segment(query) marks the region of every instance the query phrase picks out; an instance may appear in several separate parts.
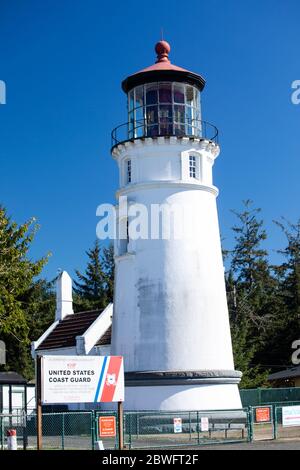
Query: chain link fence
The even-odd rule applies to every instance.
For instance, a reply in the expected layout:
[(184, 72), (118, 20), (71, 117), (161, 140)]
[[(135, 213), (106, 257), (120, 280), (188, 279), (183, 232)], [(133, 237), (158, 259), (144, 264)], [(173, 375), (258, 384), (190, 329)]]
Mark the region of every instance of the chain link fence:
[[(284, 439), (300, 439), (300, 403), (291, 401), (280, 404), (272, 404), (245, 408), (241, 410), (210, 411), (168, 412), (154, 411), (124, 412), (124, 443), (126, 449), (157, 449), (192, 448), (207, 444), (237, 443), (255, 440)], [(115, 411), (108, 412), (96, 411), (43, 413), (42, 426), (42, 442), (44, 450), (67, 450), (118, 449), (118, 417)], [(17, 413), (0, 415), (0, 450), (7, 450), (7, 430), (16, 429), (18, 449), (36, 449), (37, 443), (36, 415), (34, 412), (26, 415), (21, 411)]]
[(236, 442), (245, 441), (249, 439), (249, 429), (250, 417), (249, 410), (207, 411), (173, 412), (126, 412), (124, 418), (124, 428), (125, 444), (127, 448), (132, 449), (190, 447), (213, 443)]
[(300, 439), (300, 405), (299, 401), (294, 403), (284, 404), (284, 406), (276, 406), (274, 414), (274, 439)]
[[(124, 412), (124, 441), (126, 449), (135, 449), (185, 447), (192, 447), (208, 443), (238, 442), (249, 440), (249, 429), (250, 417), (249, 410), (230, 410), (232, 411), (156, 412)], [(85, 450), (102, 448), (107, 449), (118, 449), (118, 439), (117, 412), (107, 412), (91, 411), (89, 412), (74, 412), (44, 413), (42, 421), (42, 445), (44, 450), (69, 450), (76, 449)], [(17, 429), (18, 448), (31, 449), (36, 449), (37, 441), (36, 414), (32, 412), (29, 416), (21, 415), (0, 416), (1, 434), (1, 449), (7, 449), (7, 440), (6, 435), (8, 429)]]
[[(42, 421), (42, 435), (43, 449), (48, 450), (73, 450), (77, 449), (84, 450), (89, 450), (94, 448), (94, 416), (93, 412), (62, 412), (60, 413), (44, 413)], [(35, 449), (37, 440), (37, 427), (36, 414), (33, 413), (27, 417), (27, 426), (26, 433), (28, 449)]]

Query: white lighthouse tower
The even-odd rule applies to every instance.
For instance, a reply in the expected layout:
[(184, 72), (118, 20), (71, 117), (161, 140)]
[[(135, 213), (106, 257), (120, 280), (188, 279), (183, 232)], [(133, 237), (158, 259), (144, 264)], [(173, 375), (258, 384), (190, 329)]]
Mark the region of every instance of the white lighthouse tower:
[[(126, 393), (125, 408), (134, 410), (208, 410), (241, 408), (238, 386), (241, 376), (234, 368), (216, 202), (218, 190), (213, 184), (212, 170), (215, 159), (219, 155), (218, 130), (201, 119), (200, 98), (206, 82), (201, 76), (171, 64), (169, 58), (170, 46), (165, 40), (156, 44), (157, 60), (155, 64), (124, 79), (122, 87), (128, 98), (128, 123), (113, 130), (112, 154), (118, 164), (120, 175), (120, 187), (117, 193), (119, 215), (118, 223), (125, 233), (115, 243), (116, 266), (114, 310), (112, 329), (112, 354), (124, 356), (126, 376)], [(153, 221), (153, 210), (164, 218), (170, 207), (169, 220), (177, 219), (171, 209), (175, 207), (182, 210), (178, 224), (182, 226), (192, 221), (194, 229), (177, 237), (156, 226), (150, 226)], [(145, 218), (145, 208), (148, 215), (148, 238), (142, 228), (140, 237), (131, 238), (130, 217), (140, 211)], [(128, 213), (121, 207), (126, 197), (128, 204)]]

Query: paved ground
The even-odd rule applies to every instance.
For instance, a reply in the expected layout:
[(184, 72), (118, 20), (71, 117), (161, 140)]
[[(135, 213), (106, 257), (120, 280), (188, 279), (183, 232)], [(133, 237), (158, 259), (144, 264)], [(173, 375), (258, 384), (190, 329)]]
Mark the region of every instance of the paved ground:
[[(180, 445), (180, 444), (173, 448), (174, 441), (169, 440), (167, 447), (163, 446), (167, 444), (165, 441), (161, 442), (158, 440), (156, 450), (172, 450), (175, 452), (181, 450), (191, 450), (196, 451), (215, 450), (300, 450), (300, 439), (290, 438), (292, 439), (266, 440), (259, 440), (251, 443), (243, 442), (224, 444), (209, 444), (197, 446), (198, 445)], [(65, 449), (80, 450), (91, 450), (91, 442), (90, 438), (79, 437), (74, 439), (66, 438), (65, 441)], [(52, 439), (47, 436), (43, 436), (43, 447), (46, 449), (56, 449), (58, 450), (62, 448), (60, 439)], [(107, 449), (114, 449), (114, 442), (110, 440), (104, 439), (104, 447)], [(29, 440), (29, 449), (34, 449), (36, 446), (36, 441), (35, 440)], [(150, 450), (148, 446), (139, 446), (144, 450)], [(156, 451), (152, 446), (150, 451)], [(131, 449), (135, 451), (135, 446)]]
[[(179, 446), (173, 447), (169, 446), (167, 450), (173, 451), (175, 454), (180, 452), (189, 451), (199, 452), (211, 450), (215, 451), (222, 450), (235, 450), (240, 451), (247, 450), (270, 450), (274, 451), (279, 450), (300, 450), (300, 439), (284, 439), (275, 441), (273, 440), (267, 440), (255, 441), (251, 443), (221, 444), (194, 446)], [(75, 442), (73, 446), (67, 447), (67, 449), (78, 450), (90, 450), (91, 446), (87, 444), (82, 446), (82, 442)], [(44, 449), (54, 449), (58, 450), (62, 448), (58, 445), (50, 445), (46, 440)], [(142, 450), (148, 450), (152, 453), (156, 451), (159, 455), (160, 450), (165, 450), (167, 449), (156, 448), (158, 449), (151, 448)], [(36, 447), (34, 446), (28, 448), (33, 449)]]
[(200, 449), (203, 450), (246, 450), (300, 450), (300, 440), (283, 440), (279, 441), (258, 441), (251, 443), (247, 443), (231, 444), (223, 445), (205, 446)]

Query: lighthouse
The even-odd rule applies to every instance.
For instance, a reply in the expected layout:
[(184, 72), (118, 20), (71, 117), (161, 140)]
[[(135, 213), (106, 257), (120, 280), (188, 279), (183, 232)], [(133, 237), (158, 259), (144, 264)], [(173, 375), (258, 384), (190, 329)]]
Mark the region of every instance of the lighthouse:
[[(127, 77), (122, 83), (122, 89), (127, 94), (128, 117), (125, 123), (112, 131), (112, 155), (118, 165), (120, 181), (117, 197), (117, 239), (115, 243), (115, 290), (111, 354), (124, 356), (126, 392), (125, 397), (125, 408), (131, 410), (221, 410), (242, 408), (238, 387), (242, 375), (234, 367), (216, 200), (219, 191), (213, 184), (213, 165), (220, 152), (217, 128), (202, 119), (201, 96), (206, 83), (202, 76), (172, 64), (170, 60), (170, 45), (162, 40), (155, 45), (157, 57), (155, 64)], [(140, 237), (131, 235), (130, 217), (140, 211), (148, 230), (140, 229)], [(166, 218), (174, 223), (168, 231), (156, 223)], [(179, 233), (174, 235), (174, 224), (180, 228)], [(153, 214), (159, 215), (154, 222)]]

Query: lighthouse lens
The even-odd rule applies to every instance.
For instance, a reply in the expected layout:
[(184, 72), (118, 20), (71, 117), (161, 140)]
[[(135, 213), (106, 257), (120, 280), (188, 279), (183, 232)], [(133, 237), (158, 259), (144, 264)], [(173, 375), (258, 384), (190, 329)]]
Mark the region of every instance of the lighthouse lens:
[(158, 122), (158, 111), (157, 106), (148, 106), (146, 109), (146, 116), (147, 132), (147, 136), (154, 137), (158, 135), (159, 135)]
[(173, 132), (173, 127), (172, 129), (173, 123), (172, 110), (172, 106), (164, 105), (160, 105), (159, 110), (159, 134), (162, 135), (171, 135)]
[(184, 123), (185, 121), (185, 108), (184, 106), (176, 105), (174, 107), (174, 121), (178, 123)]
[(174, 102), (177, 103), (183, 103), (185, 102), (184, 89), (184, 85), (175, 83), (174, 86)]
[(170, 84), (160, 84), (159, 89), (159, 102), (162, 103), (172, 103), (172, 85)]
[(147, 105), (156, 104), (158, 103), (158, 93), (157, 84), (151, 84), (146, 86), (146, 103)]
[(195, 87), (188, 84), (176, 82), (156, 82), (138, 86), (129, 92), (128, 97), (129, 118), (128, 121), (129, 138), (141, 138), (145, 136), (152, 137), (173, 135), (178, 136), (190, 135), (195, 136), (201, 136), (200, 109), (200, 91)]

